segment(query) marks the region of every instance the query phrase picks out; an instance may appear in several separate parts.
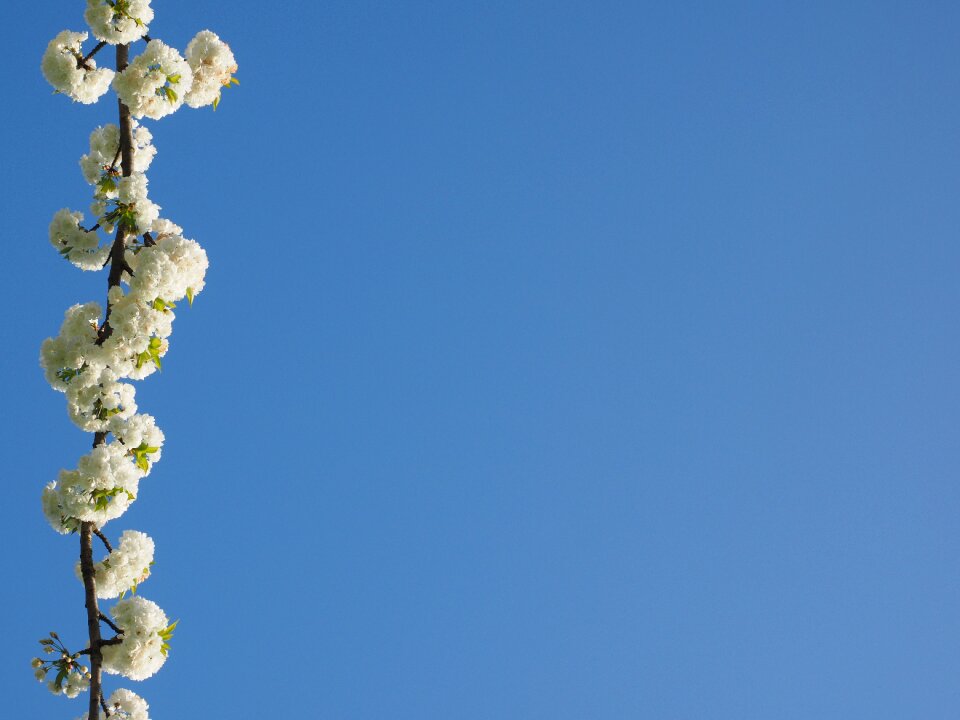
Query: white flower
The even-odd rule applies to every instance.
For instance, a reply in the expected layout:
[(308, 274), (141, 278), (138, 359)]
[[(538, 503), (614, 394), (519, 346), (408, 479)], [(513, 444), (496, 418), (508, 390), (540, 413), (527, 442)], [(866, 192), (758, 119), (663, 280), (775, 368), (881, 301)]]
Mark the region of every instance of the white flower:
[(164, 434), (156, 425), (153, 416), (146, 414), (138, 414), (126, 419), (112, 418), (109, 427), (111, 434), (131, 451), (139, 446), (144, 445), (157, 448), (151, 454), (150, 461), (155, 462), (160, 459), (160, 451), (164, 442)]
[[(114, 598), (145, 581), (150, 576), (150, 567), (153, 563), (155, 546), (153, 540), (144, 533), (127, 529), (121, 536), (119, 546), (104, 559), (94, 564), (97, 594), (98, 598), (107, 599)], [(82, 581), (82, 570), (79, 560), (75, 567), (76, 577)]]
[(50, 484), (44, 489), (42, 500), (44, 512), (51, 525), (59, 532), (70, 531), (76, 528), (78, 522), (93, 521), (100, 527), (110, 520), (121, 516), (136, 498), (139, 481), (143, 475), (133, 462), (122, 444), (113, 442), (95, 447), (78, 461), (77, 470), (61, 470), (55, 483)]
[(72, 669), (68, 674), (63, 689), (63, 694), (70, 698), (75, 698), (81, 692), (89, 690), (89, 679), (77, 669)]
[[(120, 173), (119, 140), (119, 129), (117, 125), (108, 124), (97, 128), (90, 134), (90, 153), (81, 157), (80, 164), (85, 180), (90, 184), (97, 186), (97, 197), (104, 198), (116, 197)], [(156, 149), (152, 144), (152, 134), (149, 129), (132, 120), (133, 158), (132, 172), (143, 173), (148, 169), (156, 153)]]
[(160, 298), (168, 302), (177, 302), (187, 296), (191, 298), (200, 293), (204, 287), (204, 279), (208, 261), (205, 251), (199, 244), (172, 230), (180, 230), (170, 222), (167, 226), (155, 222), (154, 228), (164, 228), (155, 238), (155, 245), (141, 249), (129, 261), (135, 273), (130, 281), (130, 292), (150, 301)]
[(157, 120), (179, 109), (192, 86), (193, 76), (190, 66), (177, 51), (158, 40), (151, 40), (143, 53), (132, 61), (125, 70), (115, 76), (113, 86), (121, 101), (128, 106), (134, 118), (148, 117)]
[(135, 41), (148, 32), (148, 25), (153, 19), (154, 13), (148, 0), (87, 0), (87, 7), (84, 17), (97, 39), (113, 44), (125, 44)]
[(89, 367), (68, 383), (66, 390), (68, 413), (72, 421), (85, 432), (102, 432), (107, 430), (111, 418), (115, 416), (122, 418), (130, 417), (136, 412), (135, 391), (132, 385), (117, 382), (118, 374), (111, 368), (98, 368), (91, 363)]
[(124, 295), (119, 288), (114, 288), (110, 295), (111, 313), (110, 318), (111, 334), (103, 343), (100, 349), (106, 355), (104, 360), (119, 376), (132, 379), (143, 379), (160, 368), (161, 361), (170, 346), (167, 339), (172, 333), (172, 323), (175, 318), (173, 311), (161, 303), (155, 303), (154, 299), (146, 300), (134, 293)]
[(97, 337), (97, 327), (100, 321), (102, 310), (98, 303), (93, 302), (80, 305), (74, 305), (66, 311), (64, 321), (57, 337), (45, 339), (41, 347), (40, 363), (45, 372), (45, 377), (54, 389), (64, 391), (80, 375), (88, 370), (84, 367), (90, 350), (94, 348)]
[(224, 86), (229, 86), (233, 80), (232, 76), (238, 67), (233, 54), (228, 45), (215, 34), (207, 29), (199, 33), (191, 40), (186, 49), (185, 56), (193, 72), (193, 86), (186, 96), (186, 102), (192, 109), (212, 104), (216, 107), (219, 102), (221, 90)]
[(79, 225), (85, 219), (82, 213), (72, 212), (68, 209), (61, 209), (55, 215), (49, 227), (49, 238), (51, 243), (63, 256), (80, 269), (94, 271), (102, 269), (109, 255), (110, 245), (99, 246), (99, 237), (95, 231), (87, 231)]
[[(118, 689), (105, 701), (110, 713), (109, 717), (118, 720), (149, 720), (148, 711), (149, 707), (145, 700), (136, 694), (126, 689)], [(88, 720), (88, 713), (85, 713), (77, 720)], [(98, 712), (96, 720), (100, 720), (104, 717)]]
[[(66, 672), (65, 678), (57, 675), (56, 679), (52, 680), (47, 683), (47, 687), (50, 692), (55, 695), (63, 694), (70, 698), (74, 698), (81, 692), (89, 689), (89, 678), (80, 670), (80, 666), (74, 663)], [(44, 678), (38, 672), (34, 676), (42, 682)]]
[(117, 224), (122, 219), (126, 224), (127, 230), (133, 234), (140, 235), (148, 231), (159, 216), (160, 207), (148, 199), (148, 181), (146, 175), (142, 173), (135, 173), (129, 176), (121, 177), (117, 183), (116, 190), (115, 208), (102, 218), (102, 222)]
[(79, 521), (66, 517), (63, 513), (60, 503), (58, 482), (52, 481), (44, 487), (41, 498), (43, 513), (53, 529), (60, 534), (68, 534), (79, 530)]
[(103, 668), (105, 672), (122, 675), (133, 680), (143, 680), (155, 674), (166, 660), (167, 647), (161, 632), (169, 636), (168, 618), (155, 603), (139, 596), (117, 602), (110, 610), (115, 622), (123, 631), (121, 643), (103, 647)]
[(94, 103), (108, 90), (115, 74), (111, 69), (97, 69), (94, 59), (87, 60), (84, 65), (79, 65), (83, 58), (82, 43), (87, 39), (87, 33), (80, 33), (64, 30), (50, 42), (42, 58), (41, 67), (44, 76), (56, 91), (84, 104)]

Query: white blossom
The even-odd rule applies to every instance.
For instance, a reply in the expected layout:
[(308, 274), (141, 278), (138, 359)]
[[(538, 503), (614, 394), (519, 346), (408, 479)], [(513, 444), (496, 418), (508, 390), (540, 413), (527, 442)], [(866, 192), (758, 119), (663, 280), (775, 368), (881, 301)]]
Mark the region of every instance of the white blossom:
[(148, 26), (155, 16), (148, 0), (87, 0), (87, 7), (84, 17), (97, 39), (113, 44), (125, 44), (135, 41), (148, 32)]
[(159, 119), (179, 109), (192, 86), (193, 76), (190, 66), (175, 49), (157, 40), (151, 40), (142, 54), (136, 58), (120, 73), (113, 79), (113, 86), (121, 101), (128, 106), (134, 118), (148, 117), (154, 119)]
[(94, 231), (86, 231), (80, 224), (84, 218), (82, 213), (72, 212), (68, 209), (61, 209), (54, 216), (49, 227), (49, 238), (51, 243), (63, 256), (80, 269), (94, 271), (102, 269), (109, 255), (110, 245), (99, 246), (99, 235)]
[[(148, 711), (149, 707), (145, 700), (131, 691), (124, 689), (118, 689), (111, 694), (106, 703), (110, 713), (109, 717), (119, 720), (149, 720)], [(88, 713), (84, 713), (78, 720), (88, 720)], [(96, 720), (100, 720), (105, 717), (98, 712)]]
[[(97, 596), (102, 599), (116, 598), (122, 593), (130, 590), (146, 580), (150, 574), (150, 567), (153, 563), (155, 546), (153, 541), (146, 533), (126, 529), (121, 536), (119, 545), (105, 559), (94, 564)], [(83, 581), (81, 564), (78, 560), (75, 567), (76, 577)]]
[(91, 302), (82, 305), (78, 304), (73, 306), (66, 311), (64, 321), (57, 337), (45, 339), (41, 347), (40, 363), (45, 372), (45, 377), (54, 389), (64, 392), (75, 379), (86, 371), (84, 367), (88, 355), (97, 340), (97, 329), (102, 311), (99, 303)]
[(132, 235), (139, 235), (148, 231), (159, 216), (160, 207), (151, 201), (148, 196), (148, 181), (144, 173), (135, 173), (129, 176), (121, 177), (111, 182), (111, 187), (104, 193), (95, 194), (95, 200), (90, 209), (99, 215), (99, 224), (108, 232), (112, 232), (115, 226), (119, 225)]
[(109, 610), (115, 622), (123, 631), (121, 643), (103, 647), (103, 671), (113, 674), (118, 674), (133, 680), (143, 680), (153, 675), (166, 662), (167, 652), (165, 640), (160, 633), (169, 633), (168, 620), (165, 614), (155, 603), (139, 596), (119, 601)]
[(208, 264), (206, 253), (198, 243), (182, 236), (179, 228), (171, 223), (167, 224), (155, 223), (153, 229), (161, 228), (155, 239), (155, 245), (143, 248), (128, 260), (135, 273), (130, 281), (130, 291), (146, 299), (161, 298), (168, 302), (177, 302), (187, 296), (191, 298), (200, 293), (204, 287), (204, 279)]
[[(59, 680), (55, 679), (46, 683), (47, 689), (54, 695), (62, 694), (69, 698), (76, 698), (80, 692), (88, 691), (90, 678), (88, 673), (81, 669), (80, 665), (72, 662), (65, 676)], [(35, 672), (35, 677), (39, 682), (44, 682), (48, 673), (58, 670), (56, 668), (50, 669), (38, 668)]]
[(76, 670), (72, 670), (67, 674), (66, 681), (63, 686), (63, 694), (69, 698), (75, 698), (80, 692), (84, 692), (88, 690), (90, 681), (88, 676)]
[(83, 59), (82, 44), (87, 38), (89, 34), (63, 30), (48, 45), (41, 62), (41, 69), (44, 76), (56, 91), (84, 104), (94, 103), (108, 90), (115, 74), (112, 70), (105, 68), (98, 69), (94, 60), (90, 59), (81, 65)]
[(172, 334), (172, 323), (175, 318), (173, 311), (161, 303), (145, 300), (139, 295), (132, 293), (124, 295), (119, 287), (113, 289), (110, 294), (111, 313), (110, 322), (112, 333), (103, 343), (101, 347), (105, 360), (119, 376), (132, 379), (143, 379), (159, 369), (169, 347), (168, 337)]
[[(108, 124), (97, 128), (90, 134), (90, 152), (80, 158), (80, 165), (85, 179), (89, 184), (97, 186), (97, 196), (101, 198), (111, 198), (117, 196), (117, 183), (120, 177), (119, 128), (114, 124)], [(152, 134), (148, 128), (139, 124), (136, 120), (132, 120), (132, 157), (133, 161), (132, 172), (143, 173), (148, 169), (156, 153), (156, 149), (152, 144)]]
[(137, 414), (125, 419), (117, 417), (112, 418), (109, 427), (110, 433), (131, 452), (141, 446), (156, 448), (150, 452), (150, 462), (157, 462), (161, 456), (161, 451), (164, 441), (164, 434), (156, 425), (155, 420), (150, 414)]
[(231, 50), (216, 34), (206, 29), (197, 34), (189, 43), (185, 52), (186, 59), (193, 72), (193, 86), (186, 96), (186, 103), (193, 108), (197, 108), (212, 104), (217, 106), (222, 88), (230, 85), (238, 66)]
[(78, 522), (94, 522), (100, 527), (110, 520), (121, 516), (136, 498), (141, 473), (120, 443), (113, 442), (95, 447), (78, 461), (77, 470), (61, 470), (55, 483), (50, 484), (43, 490), (42, 503), (45, 515), (52, 526), (59, 532), (75, 530)]
[(69, 382), (66, 391), (68, 414), (73, 422), (85, 432), (105, 432), (108, 428), (110, 419), (116, 416), (123, 418), (131, 417), (136, 411), (137, 407), (134, 400), (135, 388), (129, 384), (117, 382), (118, 376), (114, 369), (105, 367), (101, 369), (90, 363), (86, 370)]

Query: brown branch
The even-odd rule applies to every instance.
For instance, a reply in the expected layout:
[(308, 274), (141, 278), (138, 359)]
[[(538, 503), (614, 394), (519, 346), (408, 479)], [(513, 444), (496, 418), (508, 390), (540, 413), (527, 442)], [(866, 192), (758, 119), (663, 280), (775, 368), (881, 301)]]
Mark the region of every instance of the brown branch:
[(99, 617), (99, 610), (97, 602), (92, 546), (92, 522), (82, 522), (81, 527), (81, 569), (85, 592), (85, 601), (89, 639), (90, 673), (90, 689), (91, 693), (88, 717), (94, 718), (98, 713), (98, 701), (101, 691), (102, 641), (100, 632)]
[(109, 717), (111, 715), (104, 699), (103, 696), (102, 690), (101, 690), (99, 702), (104, 712), (105, 716)]
[(113, 553), (113, 549), (109, 541), (105, 535), (98, 528), (94, 527), (93, 532), (101, 541), (109, 553)]
[(119, 635), (123, 634), (123, 630), (111, 621), (108, 616), (107, 616), (101, 612), (99, 615), (100, 620), (106, 623), (112, 630)]
[(86, 63), (103, 48), (107, 45), (107, 41), (101, 41), (85, 56), (77, 61), (78, 65), (78, 68), (91, 69)]
[[(100, 647), (110, 646), (119, 644), (123, 642), (123, 638), (116, 635), (115, 637), (100, 641), (99, 646)], [(91, 648), (89, 647), (77, 652), (76, 655), (91, 655)]]
[[(92, 538), (95, 530), (93, 522), (82, 522), (80, 531), (81, 549), (81, 571), (85, 592), (89, 641), (90, 671), (90, 698), (87, 716), (92, 719), (99, 715), (99, 706), (102, 702), (102, 647), (121, 643), (123, 638), (117, 637), (103, 641), (100, 631), (100, 621), (103, 616), (98, 608), (92, 548)], [(121, 159), (123, 176), (131, 176), (133, 164), (132, 128), (129, 108), (118, 99), (120, 136), (119, 141), (119, 154)], [(119, 285), (124, 270), (128, 268), (125, 258), (126, 228), (120, 225), (110, 253), (111, 265), (108, 280), (108, 290)], [(127, 44), (116, 46), (116, 72), (122, 72), (128, 65), (129, 49)], [(109, 320), (110, 308), (108, 300), (104, 321), (98, 333), (98, 344), (103, 342), (110, 334)], [(107, 432), (96, 432), (93, 443), (95, 447), (105, 443)]]

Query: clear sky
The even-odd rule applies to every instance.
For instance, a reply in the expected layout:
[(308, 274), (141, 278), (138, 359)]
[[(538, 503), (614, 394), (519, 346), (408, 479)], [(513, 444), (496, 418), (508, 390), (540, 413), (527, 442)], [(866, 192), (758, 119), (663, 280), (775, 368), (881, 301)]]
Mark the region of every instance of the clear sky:
[[(138, 403), (167, 433), (163, 456), (129, 513), (106, 527), (112, 538), (130, 527), (157, 541), (157, 566), (140, 591), (180, 621), (169, 662), (153, 680), (125, 684), (150, 701), (153, 719), (297, 717), (337, 720), (633, 720), (952, 719), (960, 716), (960, 379), (957, 372), (960, 247), (960, 8), (949, 2), (280, 2), (156, 0), (151, 34), (182, 49), (197, 30), (212, 28), (233, 46), (241, 88), (228, 90), (218, 112), (184, 110), (151, 126), (159, 153), (150, 171), (152, 199), (210, 253), (207, 290), (179, 313), (163, 372), (138, 385)], [(88, 108), (51, 95), (38, 69), (44, 46), (61, 28), (83, 29), (82, 0), (3, 4), (4, 236), (3, 326), (5, 525), (0, 717), (77, 718), (83, 703), (54, 697), (33, 680), (28, 661), (49, 629), (80, 649), (85, 633), (82, 586), (72, 575), (78, 540), (54, 535), (40, 514), (39, 490), (90, 446), (36, 366), (38, 349), (72, 303), (103, 299), (106, 278), (68, 267), (47, 244), (47, 224), (61, 206), (86, 210), (89, 194), (77, 164), (93, 127), (116, 119), (112, 100)]]

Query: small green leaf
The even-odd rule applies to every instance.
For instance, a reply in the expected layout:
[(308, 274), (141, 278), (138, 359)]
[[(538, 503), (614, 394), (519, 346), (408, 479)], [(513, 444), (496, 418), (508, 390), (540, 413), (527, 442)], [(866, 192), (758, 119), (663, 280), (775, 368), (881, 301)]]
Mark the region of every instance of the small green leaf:
[(194, 295), (194, 293), (193, 288), (189, 287), (186, 290), (186, 296), (188, 300), (188, 305), (192, 306)]

